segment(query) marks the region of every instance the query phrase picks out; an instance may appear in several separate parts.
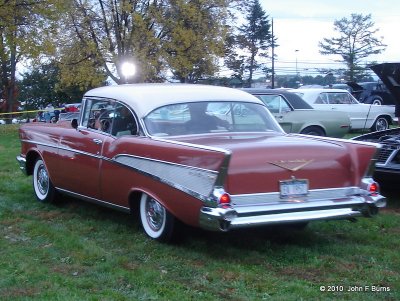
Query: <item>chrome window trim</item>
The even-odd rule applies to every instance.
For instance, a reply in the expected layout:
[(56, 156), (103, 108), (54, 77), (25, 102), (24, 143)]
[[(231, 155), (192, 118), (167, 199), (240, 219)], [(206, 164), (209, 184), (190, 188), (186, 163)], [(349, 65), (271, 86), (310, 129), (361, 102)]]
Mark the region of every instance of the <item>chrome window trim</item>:
[(95, 129), (86, 127), (82, 125), (82, 124), (84, 113), (83, 113), (86, 108), (86, 101), (90, 99), (95, 100), (103, 101), (108, 100), (111, 104), (112, 102), (115, 110), (116, 105), (119, 104), (125, 106), (130, 112), (134, 118), (136, 125), (137, 130), (137, 134), (135, 135), (128, 135), (134, 137), (143, 136), (140, 134), (145, 128), (134, 111), (133, 110), (127, 103), (111, 98), (103, 97), (105, 98), (99, 97), (95, 97), (87, 96), (82, 99), (82, 105), (83, 109), (80, 114), (78, 122), (78, 126), (77, 130), (87, 130), (89, 131), (98, 133), (103, 134), (110, 137), (119, 138), (109, 133)]

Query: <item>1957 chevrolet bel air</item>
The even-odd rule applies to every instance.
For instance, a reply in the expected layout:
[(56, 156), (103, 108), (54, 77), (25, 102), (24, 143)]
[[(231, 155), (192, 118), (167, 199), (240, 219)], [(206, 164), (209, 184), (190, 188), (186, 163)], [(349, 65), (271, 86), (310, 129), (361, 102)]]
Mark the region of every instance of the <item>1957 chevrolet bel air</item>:
[(177, 225), (181, 223), (210, 230), (221, 231), (245, 227), (286, 223), (305, 224), (312, 220), (351, 219), (358, 216), (373, 217), (386, 202), (379, 192), (378, 184), (372, 179), (375, 158), (380, 149), (378, 144), (284, 133), (262, 102), (250, 94), (239, 90), (212, 86), (173, 84), (139, 84), (103, 87), (91, 90), (84, 95), (80, 117), (69, 122), (63, 121), (56, 124), (27, 124), (20, 127), (22, 151), (17, 158), (23, 171), (33, 177), (33, 187), (38, 201), (53, 202), (60, 192), (128, 212), (137, 212), (146, 234), (159, 241), (168, 241), (176, 235)]

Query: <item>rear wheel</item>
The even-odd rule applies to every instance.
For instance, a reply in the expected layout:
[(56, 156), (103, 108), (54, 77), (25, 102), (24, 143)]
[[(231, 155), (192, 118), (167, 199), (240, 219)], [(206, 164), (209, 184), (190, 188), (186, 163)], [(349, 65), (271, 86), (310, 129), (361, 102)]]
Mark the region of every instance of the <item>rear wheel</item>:
[(42, 159), (38, 159), (35, 163), (34, 167), (33, 176), (33, 186), (36, 197), (38, 201), (43, 202), (54, 202), (56, 192), (54, 187), (51, 181), (47, 170)]
[(163, 242), (168, 242), (173, 240), (176, 229), (176, 222), (174, 216), (160, 203), (156, 200), (150, 196), (144, 193), (141, 198), (140, 203), (140, 217), (142, 226), (145, 232), (150, 238)]
[(371, 129), (373, 131), (378, 131), (387, 130), (389, 127), (389, 123), (387, 119), (385, 117), (379, 116), (376, 120), (374, 124)]
[(302, 134), (309, 135), (320, 136), (325, 136), (325, 133), (323, 129), (316, 126), (311, 126), (304, 129), (299, 133)]
[(383, 101), (382, 98), (378, 97), (376, 97), (372, 98), (369, 102), (370, 103), (373, 105), (382, 105)]

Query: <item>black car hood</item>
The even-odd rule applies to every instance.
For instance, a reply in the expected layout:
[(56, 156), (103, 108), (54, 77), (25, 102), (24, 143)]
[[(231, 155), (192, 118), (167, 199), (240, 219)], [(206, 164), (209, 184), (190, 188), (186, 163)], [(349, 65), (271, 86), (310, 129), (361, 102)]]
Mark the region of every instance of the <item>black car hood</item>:
[(384, 63), (371, 66), (370, 67), (383, 82), (394, 97), (394, 101), (398, 104), (400, 103), (400, 63)]

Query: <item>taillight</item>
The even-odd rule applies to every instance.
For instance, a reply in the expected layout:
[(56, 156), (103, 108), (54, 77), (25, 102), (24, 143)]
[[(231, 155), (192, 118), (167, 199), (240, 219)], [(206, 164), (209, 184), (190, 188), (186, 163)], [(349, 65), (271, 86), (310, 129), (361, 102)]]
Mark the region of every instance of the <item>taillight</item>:
[(224, 205), (229, 204), (231, 202), (230, 195), (227, 193), (222, 194), (219, 198), (219, 204)]
[(230, 205), (231, 201), (231, 198), (229, 194), (222, 188), (215, 188), (213, 192), (214, 199), (217, 203), (217, 205), (222, 206), (226, 206)]
[(369, 184), (368, 188), (368, 192), (372, 195), (377, 195), (379, 192), (379, 187), (378, 183), (374, 182), (370, 183), (372, 184)]

